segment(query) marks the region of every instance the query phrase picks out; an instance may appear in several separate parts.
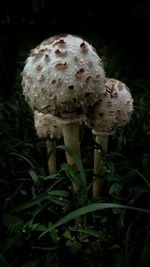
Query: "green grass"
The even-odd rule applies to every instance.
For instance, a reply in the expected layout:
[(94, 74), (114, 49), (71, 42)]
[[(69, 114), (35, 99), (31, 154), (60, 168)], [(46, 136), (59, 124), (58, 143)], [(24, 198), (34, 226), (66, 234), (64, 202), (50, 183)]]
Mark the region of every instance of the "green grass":
[[(15, 267), (62, 267), (71, 266), (75, 267), (80, 265), (94, 267), (127, 267), (134, 266), (145, 267), (150, 264), (150, 181), (150, 166), (149, 141), (150, 135), (149, 112), (149, 82), (147, 78), (147, 73), (138, 74), (138, 68), (132, 69), (131, 62), (120, 51), (105, 43), (100, 44), (96, 37), (94, 43), (104, 59), (107, 76), (116, 78), (127, 83), (131, 90), (134, 100), (134, 112), (130, 123), (124, 129), (119, 129), (109, 140), (108, 152), (102, 154), (108, 170), (104, 177), (104, 185), (101, 199), (92, 200), (91, 193), (94, 142), (91, 132), (86, 126), (82, 125), (80, 131), (83, 164), (73, 155), (81, 177), (81, 191), (78, 196), (73, 193), (71, 186), (75, 176), (66, 163), (65, 154), (66, 149), (61, 139), (57, 143), (58, 172), (53, 175), (48, 175), (46, 146), (45, 141), (38, 138), (35, 131), (31, 112), (22, 95), (21, 80), (20, 74), (31, 43), (24, 47), (21, 43), (17, 61), (16, 76), (13, 95), (8, 99), (3, 100), (0, 105), (0, 121), (1, 125), (0, 134), (0, 167), (1, 171), (0, 182), (0, 208), (1, 216), (0, 239), (0, 267), (6, 267), (10, 266)], [(80, 225), (74, 224), (74, 219), (79, 216), (83, 217)]]

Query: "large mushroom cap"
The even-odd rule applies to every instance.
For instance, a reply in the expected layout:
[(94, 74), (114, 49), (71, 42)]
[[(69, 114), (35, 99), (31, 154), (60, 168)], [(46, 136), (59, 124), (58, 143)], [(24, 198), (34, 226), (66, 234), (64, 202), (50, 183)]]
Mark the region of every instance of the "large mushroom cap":
[(35, 110), (34, 113), (34, 124), (37, 134), (40, 138), (44, 138), (59, 139), (62, 137), (62, 130), (60, 124), (58, 124), (58, 123), (53, 115), (49, 114), (44, 114)]
[(101, 59), (93, 47), (86, 41), (79, 37), (68, 34), (63, 34), (54, 36), (44, 41), (33, 50), (27, 59), (24, 69), (22, 73), (23, 79), (22, 78), (23, 93), (27, 102), (29, 103), (32, 109), (45, 113), (57, 114), (65, 112), (73, 112), (79, 109), (83, 110), (87, 106), (95, 104), (102, 88), (103, 88), (105, 75)]
[(114, 133), (118, 127), (121, 127), (128, 123), (132, 114), (133, 110), (133, 99), (132, 97), (129, 89), (125, 84), (118, 80), (110, 78), (106, 78), (105, 86), (101, 95), (101, 97), (100, 101), (93, 106), (94, 107), (89, 108), (85, 117), (85, 122), (92, 130), (94, 134), (99, 135), (110, 135)]

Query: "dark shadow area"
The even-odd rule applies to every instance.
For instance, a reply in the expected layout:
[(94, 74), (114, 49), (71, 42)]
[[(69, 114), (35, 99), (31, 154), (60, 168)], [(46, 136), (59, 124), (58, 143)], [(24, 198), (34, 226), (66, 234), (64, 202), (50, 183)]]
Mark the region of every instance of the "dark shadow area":
[[(149, 38), (150, 26), (150, 1), (119, 1), (80, 1), (22, 0), (4, 0), (0, 8), (0, 152), (0, 225), (0, 267), (48, 267), (52, 266), (59, 267), (75, 266), (92, 267), (145, 267), (150, 266), (150, 210), (150, 96), (149, 92), (150, 84), (149, 74), (150, 66), (150, 42)], [(61, 33), (68, 33), (78, 35), (82, 37), (95, 47), (103, 62), (107, 77), (113, 77), (127, 84), (131, 91), (134, 101), (134, 111), (130, 122), (122, 129), (118, 129), (114, 135), (109, 137), (108, 152), (102, 154), (108, 170), (105, 177), (102, 197), (95, 202), (92, 198), (93, 158), (95, 143), (92, 131), (85, 125), (81, 125), (81, 144), (83, 169), (81, 174), (86, 176), (88, 185), (88, 204), (98, 203), (102, 204), (109, 203), (127, 205), (124, 209), (111, 208), (89, 212), (85, 217), (85, 224), (83, 228), (74, 226), (74, 220), (66, 221), (59, 227), (47, 232), (41, 237), (44, 231), (73, 211), (78, 207), (84, 207), (84, 196), (76, 197), (71, 190), (71, 182), (75, 175), (71, 173), (67, 165), (64, 151), (58, 149), (57, 156), (58, 173), (52, 177), (48, 177), (47, 154), (45, 139), (39, 138), (34, 127), (33, 115), (22, 93), (21, 82), (22, 78), (21, 74), (30, 51), (46, 38)], [(62, 145), (63, 140), (59, 139), (56, 145)], [(138, 208), (134, 210), (127, 210), (132, 206)]]

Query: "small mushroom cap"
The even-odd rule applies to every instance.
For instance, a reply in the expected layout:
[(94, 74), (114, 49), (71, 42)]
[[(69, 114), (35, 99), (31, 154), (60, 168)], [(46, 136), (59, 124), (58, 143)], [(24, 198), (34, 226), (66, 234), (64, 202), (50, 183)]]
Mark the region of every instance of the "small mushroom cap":
[(74, 112), (78, 109), (83, 109), (88, 106), (95, 104), (100, 93), (104, 85), (105, 72), (104, 71), (102, 61), (93, 47), (88, 42), (77, 36), (69, 34), (63, 34), (54, 36), (44, 41), (33, 50), (27, 59), (22, 74), (22, 81), (23, 93), (27, 102), (28, 102), (32, 109), (44, 113), (59, 114), (65, 112)]
[(100, 101), (97, 103), (92, 107), (88, 108), (87, 112), (84, 119), (85, 123), (88, 127), (92, 129), (93, 134), (98, 135), (110, 135), (114, 133), (118, 127), (122, 127), (127, 124), (130, 120), (133, 110), (133, 99), (132, 97), (129, 89), (125, 84), (118, 80), (111, 78), (107, 78), (105, 84), (105, 86), (101, 95)]
[(62, 130), (60, 124), (56, 121), (54, 116), (50, 114), (44, 114), (35, 110), (34, 113), (34, 124), (37, 134), (40, 138), (44, 138), (59, 139), (62, 137)]

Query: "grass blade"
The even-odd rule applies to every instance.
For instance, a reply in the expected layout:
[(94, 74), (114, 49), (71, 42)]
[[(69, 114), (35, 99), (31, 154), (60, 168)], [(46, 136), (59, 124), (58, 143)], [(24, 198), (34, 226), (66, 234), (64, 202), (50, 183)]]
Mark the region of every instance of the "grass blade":
[(84, 195), (87, 201), (87, 184), (85, 172), (83, 168), (82, 164), (78, 157), (73, 153), (72, 152), (71, 150), (64, 145), (57, 146), (58, 149), (61, 149), (68, 152), (73, 158), (78, 169), (80, 173), (81, 181), (82, 187), (83, 185)]
[(45, 233), (50, 231), (78, 217), (86, 214), (91, 212), (106, 209), (111, 209), (115, 208), (122, 209), (128, 209), (137, 211), (142, 212), (144, 212), (150, 214), (150, 210), (144, 209), (143, 208), (131, 207), (125, 205), (110, 203), (94, 203), (80, 208), (72, 212), (71, 212), (67, 215), (62, 218), (57, 222), (48, 228), (48, 230), (41, 235), (41, 236), (45, 234)]

